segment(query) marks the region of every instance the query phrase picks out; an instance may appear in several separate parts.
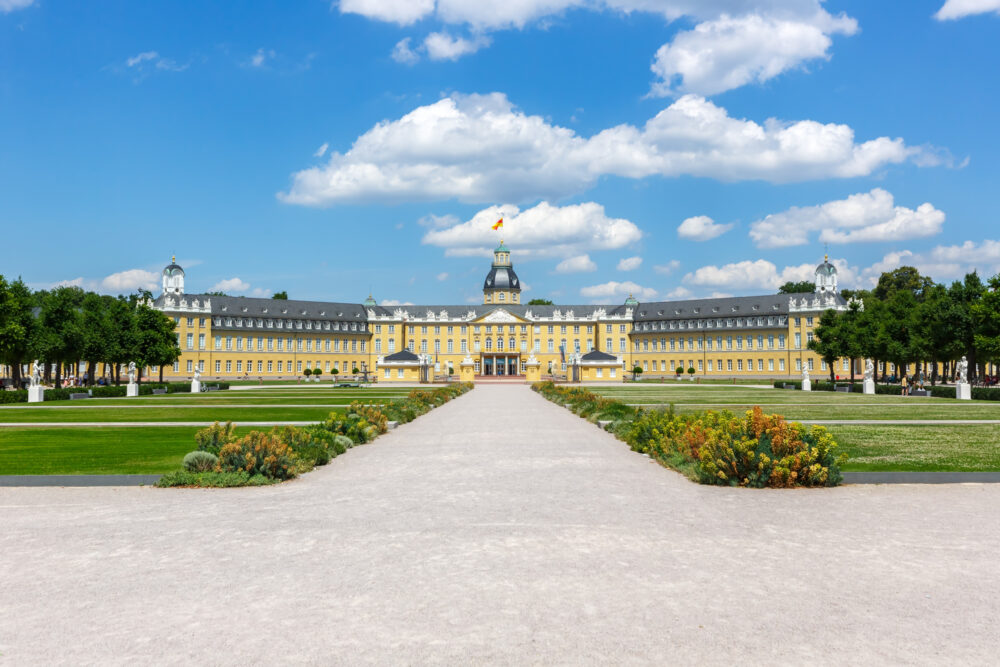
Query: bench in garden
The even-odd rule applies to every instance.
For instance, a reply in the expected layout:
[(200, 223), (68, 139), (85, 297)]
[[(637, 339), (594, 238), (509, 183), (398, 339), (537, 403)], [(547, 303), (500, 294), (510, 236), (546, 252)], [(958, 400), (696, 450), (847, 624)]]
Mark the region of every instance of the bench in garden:
[(834, 391), (846, 393), (850, 393), (852, 389), (852, 387), (848, 385), (844, 386), (836, 386)]
[(204, 391), (216, 391), (220, 390), (219, 385), (208, 385), (204, 387)]
[(918, 396), (925, 397), (930, 396), (930, 392), (927, 390), (913, 389), (910, 393), (911, 396)]
[(71, 393), (69, 396), (70, 400), (86, 399), (91, 397), (89, 393)]
[(156, 388), (152, 389), (152, 394), (155, 395), (163, 395), (167, 394), (167, 390), (164, 388)]

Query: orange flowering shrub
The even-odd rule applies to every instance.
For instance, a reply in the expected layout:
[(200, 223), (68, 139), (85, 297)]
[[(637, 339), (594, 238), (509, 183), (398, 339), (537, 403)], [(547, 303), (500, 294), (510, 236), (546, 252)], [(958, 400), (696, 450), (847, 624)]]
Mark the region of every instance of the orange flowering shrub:
[(295, 476), (295, 455), (290, 446), (281, 440), (280, 436), (274, 433), (265, 433), (254, 431), (245, 436), (223, 445), (218, 454), (219, 461), (217, 470), (221, 472), (245, 472), (252, 476), (259, 474), (270, 479), (288, 479)]

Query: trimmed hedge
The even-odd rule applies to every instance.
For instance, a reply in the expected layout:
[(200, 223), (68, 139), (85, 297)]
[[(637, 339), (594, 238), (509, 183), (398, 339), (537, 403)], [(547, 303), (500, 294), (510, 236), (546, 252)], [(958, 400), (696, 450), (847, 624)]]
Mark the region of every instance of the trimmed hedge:
[[(52, 388), (45, 388), (45, 401), (69, 400), (72, 393), (90, 393), (93, 398), (110, 398), (125, 397), (127, 393), (127, 385), (117, 385), (86, 387)], [(178, 383), (145, 383), (139, 385), (139, 396), (153, 395), (153, 389), (166, 389), (167, 393), (190, 393), (190, 383), (176, 382)], [(0, 404), (27, 403), (28, 392), (25, 388), (11, 391), (0, 391)], [(230, 386), (227, 382), (212, 383), (213, 387), (217, 384), (220, 390), (228, 390)]]
[(533, 389), (548, 399), (565, 405), (575, 413), (591, 420), (611, 420), (608, 429), (635, 451), (649, 455), (668, 467), (680, 470), (703, 484), (778, 488), (836, 486), (842, 481), (840, 466), (847, 455), (836, 456), (837, 444), (826, 429), (820, 426), (806, 427), (777, 415), (765, 415), (758, 406), (740, 416), (725, 412), (708, 412), (677, 415), (672, 409), (658, 410), (628, 406), (620, 402), (602, 397), (580, 387), (569, 388), (545, 382), (533, 384)]
[[(1000, 401), (1000, 387), (972, 387), (971, 395), (973, 400)], [(956, 388), (952, 386), (937, 385), (933, 386), (925, 383), (925, 388), (934, 397), (956, 399)], [(900, 384), (881, 384), (875, 383), (875, 393), (881, 395), (900, 395), (902, 389)], [(821, 381), (812, 381), (812, 391), (834, 391), (836, 386), (844, 386), (852, 384), (848, 382), (841, 382), (833, 383)], [(801, 390), (801, 381), (786, 380), (774, 381), (775, 388), (781, 388), (785, 384), (794, 385), (797, 389)], [(863, 383), (856, 382), (852, 385), (852, 393), (863, 393)]]

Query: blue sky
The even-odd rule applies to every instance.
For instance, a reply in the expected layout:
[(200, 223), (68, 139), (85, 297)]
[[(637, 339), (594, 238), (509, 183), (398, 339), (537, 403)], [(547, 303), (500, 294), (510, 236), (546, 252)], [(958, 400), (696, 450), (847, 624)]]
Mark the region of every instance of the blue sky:
[(158, 271), (174, 253), (187, 270), (189, 292), (216, 288), (252, 296), (286, 289), (291, 297), (359, 301), (371, 291), (380, 302), (453, 303), (477, 302), (497, 234), (488, 228), (499, 215), (528, 297), (549, 297), (563, 303), (620, 303), (630, 291), (643, 300), (769, 292), (786, 279), (809, 278), (827, 243), (846, 286), (867, 286), (883, 270), (909, 263), (946, 282), (973, 268), (990, 275), (999, 271), (1000, 138), (995, 121), (1000, 0), (878, 2), (798, 0), (528, 0), (506, 3), (447, 0), (307, 0), (289, 3), (0, 1), (0, 272), (42, 287), (66, 282), (116, 294), (158, 284)]

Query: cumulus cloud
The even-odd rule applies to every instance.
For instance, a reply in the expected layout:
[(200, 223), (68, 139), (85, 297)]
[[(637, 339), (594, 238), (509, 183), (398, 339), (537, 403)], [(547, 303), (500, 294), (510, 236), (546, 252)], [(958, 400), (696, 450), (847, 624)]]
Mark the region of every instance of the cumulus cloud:
[(237, 277), (227, 279), (223, 279), (212, 286), (209, 290), (211, 292), (219, 291), (229, 293), (240, 293), (245, 292), (250, 289), (250, 284)]
[(34, 0), (0, 0), (0, 13), (8, 13), (20, 9), (26, 8), (30, 6), (34, 3)]
[(423, 45), (429, 58), (433, 60), (456, 60), (463, 56), (473, 53), (490, 44), (490, 38), (483, 36), (478, 36), (471, 39), (460, 37), (455, 37), (445, 32), (435, 32), (426, 37)]
[(341, 12), (359, 14), (371, 19), (394, 23), (405, 26), (411, 24), (432, 13), (435, 7), (435, 0), (340, 0), (338, 6)]
[(100, 285), (101, 291), (116, 292), (130, 292), (140, 289), (152, 291), (160, 288), (160, 273), (139, 269), (131, 269), (112, 274), (102, 279)]
[(903, 265), (914, 266), (923, 274), (931, 277), (937, 281), (944, 281), (958, 279), (973, 271), (978, 271), (982, 277), (987, 277), (1000, 273), (1000, 240), (991, 240), (987, 239), (980, 242), (966, 241), (958, 245), (939, 245), (926, 252), (914, 252), (910, 250), (893, 251), (884, 255), (882, 259), (861, 271), (862, 284), (867, 287), (874, 286), (883, 272), (890, 271)]
[(684, 95), (640, 127), (622, 124), (587, 137), (516, 109), (504, 94), (496, 93), (485, 95), (454, 95), (415, 109), (399, 119), (383, 121), (359, 137), (346, 153), (332, 152), (326, 166), (314, 166), (293, 174), (290, 188), (277, 196), (287, 203), (316, 206), (348, 202), (378, 202), (453, 199), (469, 202), (520, 201), (567, 196), (590, 188), (603, 175), (634, 179), (688, 175), (728, 181), (763, 180), (778, 183), (863, 176), (889, 165), (910, 160), (922, 167), (944, 161), (934, 150), (907, 146), (901, 138), (881, 137), (858, 143), (850, 126), (808, 120), (788, 122), (771, 119), (760, 122), (730, 117), (725, 109), (695, 95)]
[(783, 212), (769, 215), (751, 224), (750, 235), (759, 248), (783, 247), (808, 244), (812, 234), (818, 231), (820, 241), (832, 243), (895, 241), (932, 236), (941, 232), (945, 214), (929, 203), (924, 203), (914, 209), (894, 205), (893, 195), (878, 187), (869, 192), (851, 195), (845, 199), (828, 202), (819, 206), (793, 207)]
[(323, 157), (327, 151), (329, 146), (328, 142), (324, 142), (314, 153), (314, 157)]
[[(812, 281), (815, 276), (816, 263), (806, 263), (795, 266), (787, 266), (780, 270), (772, 262), (762, 259), (741, 261), (720, 266), (712, 265), (704, 266), (685, 275), (683, 280), (685, 284), (704, 287), (727, 288), (737, 292), (755, 289), (775, 290), (787, 281)], [(839, 280), (842, 286), (849, 286), (858, 280), (858, 271), (850, 267), (844, 259), (830, 259), (837, 268)]]
[(622, 300), (630, 295), (642, 301), (656, 300), (658, 294), (655, 289), (643, 286), (631, 281), (619, 282), (615, 280), (604, 283), (581, 288), (580, 292), (582, 296), (600, 301), (612, 299)]
[(492, 230), (492, 226), (500, 217), (504, 219), (503, 238), (519, 257), (570, 257), (583, 254), (588, 251), (620, 249), (640, 239), (643, 233), (634, 223), (625, 219), (608, 217), (601, 205), (592, 202), (556, 207), (544, 201), (524, 211), (513, 205), (493, 206), (479, 211), (468, 221), (431, 229), (423, 236), (423, 243), (446, 248), (446, 256), (489, 256), (499, 240), (497, 233)]
[(664, 275), (669, 275), (678, 269), (681, 265), (680, 261), (675, 259), (663, 264), (654, 265), (654, 272)]
[(687, 218), (678, 227), (677, 232), (678, 236), (683, 239), (697, 241), (707, 241), (718, 237), (733, 228), (734, 224), (721, 224), (715, 223), (713, 219), (703, 215)]
[(585, 254), (568, 258), (560, 262), (555, 269), (555, 273), (567, 273), (592, 272), (596, 270), (597, 266), (588, 255)]
[(407, 301), (401, 301), (393, 299), (389, 299), (382, 301), (379, 305), (387, 307), (398, 306), (413, 306), (414, 303)]
[(959, 19), (967, 16), (991, 12), (1000, 14), (1000, 0), (947, 0), (934, 16), (938, 21)]
[(639, 268), (643, 261), (641, 257), (637, 256), (632, 256), (634, 257), (623, 258), (619, 261), (616, 268), (620, 271), (631, 271)]
[(393, 49), (391, 56), (394, 61), (403, 64), (414, 64), (420, 60), (420, 54), (416, 51), (410, 48), (410, 44), (411, 38), (407, 37), (397, 42)]
[(808, 61), (819, 59), (828, 60), (832, 34), (853, 35), (857, 30), (856, 20), (846, 17), (834, 17), (819, 9), (807, 20), (783, 18), (758, 14), (742, 16), (725, 16), (698, 24), (691, 30), (679, 32), (670, 43), (665, 44), (657, 51), (651, 69), (660, 78), (652, 87), (651, 94), (661, 96), (688, 93), (711, 95), (752, 83), (763, 83), (791, 69), (800, 69)]

